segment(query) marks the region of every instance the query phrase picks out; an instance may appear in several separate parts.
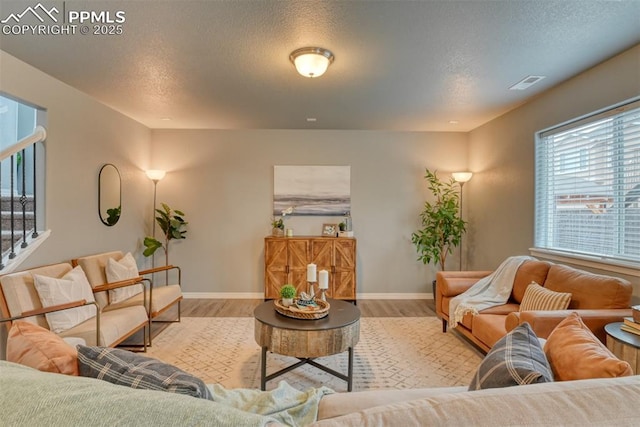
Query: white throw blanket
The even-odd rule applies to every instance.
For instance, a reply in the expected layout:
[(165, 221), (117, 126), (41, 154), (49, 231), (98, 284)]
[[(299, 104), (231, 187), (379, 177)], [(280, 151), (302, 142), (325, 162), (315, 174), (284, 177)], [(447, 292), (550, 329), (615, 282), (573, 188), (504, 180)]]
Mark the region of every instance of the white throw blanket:
[(495, 306), (505, 304), (508, 300), (512, 290), (516, 273), (521, 264), (528, 260), (536, 259), (528, 256), (516, 256), (507, 258), (493, 273), (481, 279), (465, 292), (451, 299), (449, 306), (449, 323), (450, 327), (456, 327), (462, 320), (466, 313), (478, 314), (479, 311)]

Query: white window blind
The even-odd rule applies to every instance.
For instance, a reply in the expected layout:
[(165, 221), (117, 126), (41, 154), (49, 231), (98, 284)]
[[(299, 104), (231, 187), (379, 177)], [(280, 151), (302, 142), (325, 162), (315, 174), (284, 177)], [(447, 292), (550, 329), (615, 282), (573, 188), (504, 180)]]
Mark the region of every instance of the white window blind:
[(536, 134), (535, 197), (535, 248), (564, 252), (569, 254), (627, 263), (636, 263), (640, 261), (640, 99)]

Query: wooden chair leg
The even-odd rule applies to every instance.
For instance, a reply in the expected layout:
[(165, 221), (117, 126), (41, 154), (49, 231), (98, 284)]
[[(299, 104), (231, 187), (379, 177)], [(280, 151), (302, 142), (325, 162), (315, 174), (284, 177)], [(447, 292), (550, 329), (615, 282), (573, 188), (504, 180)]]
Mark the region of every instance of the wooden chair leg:
[(442, 321), (442, 332), (445, 333), (447, 332), (447, 320), (443, 318)]

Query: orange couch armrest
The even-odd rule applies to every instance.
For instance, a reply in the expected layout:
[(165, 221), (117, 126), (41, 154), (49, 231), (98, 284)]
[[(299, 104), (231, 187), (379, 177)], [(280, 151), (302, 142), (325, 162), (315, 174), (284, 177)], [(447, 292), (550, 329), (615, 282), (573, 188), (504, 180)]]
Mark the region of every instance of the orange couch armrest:
[(541, 311), (530, 311), (509, 313), (505, 321), (505, 325), (508, 332), (521, 323), (528, 322), (538, 337), (546, 339), (557, 325), (571, 313), (576, 312), (582, 319), (585, 324), (602, 342), (606, 342), (606, 334), (604, 330), (604, 326), (609, 323), (622, 321), (624, 317), (631, 317), (631, 309), (588, 309), (584, 310), (563, 310)]
[(436, 276), (436, 292), (446, 297), (453, 297), (463, 293), (476, 283), (480, 279), (487, 276), (493, 272), (489, 271), (467, 271), (459, 272), (439, 271)]

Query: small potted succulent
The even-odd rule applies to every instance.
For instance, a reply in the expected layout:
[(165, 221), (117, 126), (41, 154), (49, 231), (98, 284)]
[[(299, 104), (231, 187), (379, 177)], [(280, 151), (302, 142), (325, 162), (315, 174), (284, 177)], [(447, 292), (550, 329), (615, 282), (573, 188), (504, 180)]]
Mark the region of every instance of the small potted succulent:
[(280, 237), (284, 236), (285, 231), (285, 227), (284, 220), (287, 215), (292, 215), (296, 207), (292, 206), (281, 212), (281, 218), (273, 218), (271, 222), (272, 228), (272, 235), (275, 236)]
[(280, 295), (282, 299), (282, 304), (286, 307), (287, 307), (293, 304), (294, 299), (296, 295), (296, 289), (293, 285), (289, 284), (285, 284), (280, 290)]

